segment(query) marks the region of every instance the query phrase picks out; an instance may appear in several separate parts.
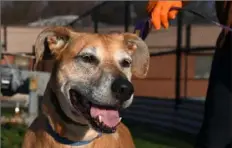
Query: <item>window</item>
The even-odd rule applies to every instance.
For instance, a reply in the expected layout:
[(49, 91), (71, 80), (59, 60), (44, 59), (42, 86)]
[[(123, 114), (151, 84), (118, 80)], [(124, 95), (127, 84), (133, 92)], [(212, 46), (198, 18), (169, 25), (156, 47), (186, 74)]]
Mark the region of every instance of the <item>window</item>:
[(208, 56), (203, 55), (205, 56), (196, 56), (195, 65), (195, 78), (200, 79), (208, 79), (210, 74), (212, 61), (213, 57), (212, 55), (206, 55)]

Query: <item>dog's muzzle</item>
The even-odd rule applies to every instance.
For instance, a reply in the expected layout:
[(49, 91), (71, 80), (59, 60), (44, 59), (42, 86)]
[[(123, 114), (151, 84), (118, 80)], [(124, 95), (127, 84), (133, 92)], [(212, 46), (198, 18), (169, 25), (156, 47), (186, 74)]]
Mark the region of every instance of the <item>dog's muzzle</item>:
[(84, 95), (80, 90), (76, 89), (72, 89), (68, 92), (70, 92), (70, 98), (71, 102), (76, 110), (82, 114), (86, 119), (88, 119), (93, 128), (101, 132), (107, 133), (111, 133), (116, 131), (116, 127), (119, 123), (121, 119), (119, 115), (119, 110), (125, 102), (129, 100), (132, 96), (134, 92), (134, 89), (132, 83), (125, 78), (123, 77), (116, 77), (110, 85), (111, 95), (112, 93), (112, 99), (113, 99), (115, 103), (110, 105), (110, 104), (105, 103), (105, 104), (98, 103), (92, 99), (87, 97), (89, 96), (88, 95)]

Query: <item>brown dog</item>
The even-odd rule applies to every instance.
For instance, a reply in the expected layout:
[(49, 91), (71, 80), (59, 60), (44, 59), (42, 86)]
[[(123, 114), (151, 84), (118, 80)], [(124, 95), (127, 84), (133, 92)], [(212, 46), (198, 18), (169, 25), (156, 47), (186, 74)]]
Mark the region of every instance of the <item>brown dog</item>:
[(128, 33), (116, 33), (102, 34), (80, 33), (64, 27), (51, 27), (40, 33), (36, 41), (36, 64), (40, 61), (44, 54), (49, 49), (54, 58), (54, 66), (44, 96), (42, 103), (42, 107), (43, 113), (36, 118), (25, 135), (23, 146), (25, 148), (69, 148), (73, 147), (92, 148), (133, 148), (135, 147), (130, 133), (126, 126), (120, 122), (119, 110), (127, 108), (132, 102), (134, 90), (131, 80), (132, 74), (138, 77), (144, 78), (147, 73), (149, 65), (149, 53), (147, 44), (134, 34)]

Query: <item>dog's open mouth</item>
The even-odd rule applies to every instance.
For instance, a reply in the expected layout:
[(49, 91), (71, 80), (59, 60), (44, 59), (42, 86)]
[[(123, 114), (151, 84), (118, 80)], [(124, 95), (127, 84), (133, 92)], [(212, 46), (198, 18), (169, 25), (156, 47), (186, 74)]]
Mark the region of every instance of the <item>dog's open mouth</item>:
[(116, 108), (111, 108), (97, 105), (92, 102), (89, 101), (81, 95), (81, 94), (74, 90), (70, 90), (70, 96), (71, 102), (75, 109), (82, 113), (85, 118), (88, 119), (93, 128), (98, 131), (106, 133), (112, 133), (116, 131), (116, 127), (119, 123), (121, 119), (118, 111)]

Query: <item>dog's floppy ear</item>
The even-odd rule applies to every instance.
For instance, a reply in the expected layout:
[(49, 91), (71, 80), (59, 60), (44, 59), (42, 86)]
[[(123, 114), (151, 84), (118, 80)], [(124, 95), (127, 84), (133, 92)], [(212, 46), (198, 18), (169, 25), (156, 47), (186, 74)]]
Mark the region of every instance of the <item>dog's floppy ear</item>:
[(141, 78), (145, 78), (148, 72), (149, 66), (150, 56), (148, 47), (144, 41), (139, 37), (135, 34), (129, 33), (124, 33), (124, 40), (128, 48), (129, 52), (131, 52), (132, 56), (132, 74), (136, 76), (137, 77)]
[(49, 27), (41, 32), (38, 36), (35, 43), (35, 54), (36, 60), (35, 67), (36, 67), (39, 61), (43, 59), (50, 59), (54, 57), (56, 58), (60, 58), (61, 54), (67, 47), (72, 37), (72, 35), (73, 31), (71, 29), (64, 27)]

